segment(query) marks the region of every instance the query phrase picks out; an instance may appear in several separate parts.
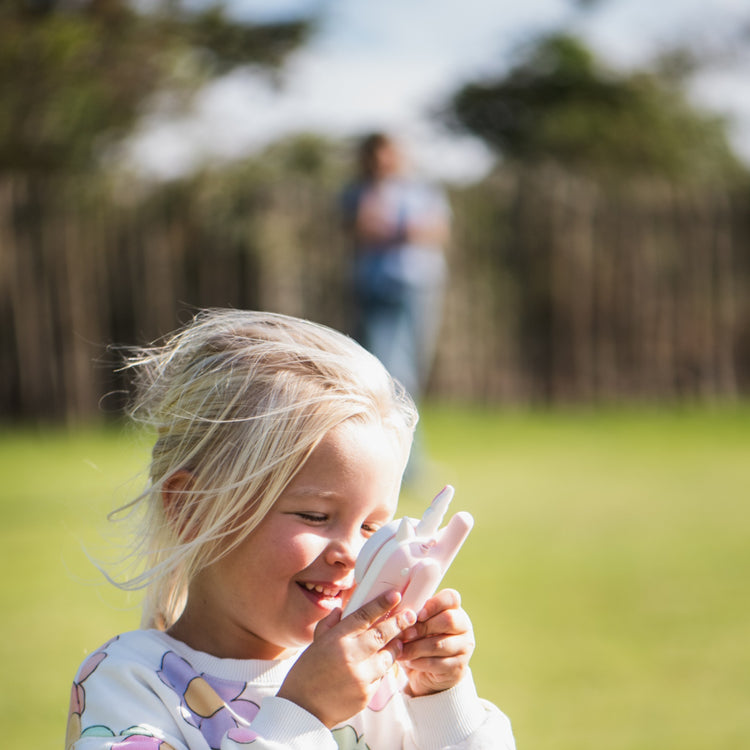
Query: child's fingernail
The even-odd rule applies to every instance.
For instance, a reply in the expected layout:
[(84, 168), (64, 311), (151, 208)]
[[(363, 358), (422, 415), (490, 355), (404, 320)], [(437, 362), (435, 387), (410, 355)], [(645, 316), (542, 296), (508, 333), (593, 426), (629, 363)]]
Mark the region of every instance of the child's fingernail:
[(385, 599), (388, 606), (394, 606), (400, 602), (401, 596), (399, 592), (395, 590), (392, 590), (385, 593)]
[(417, 618), (415, 614), (412, 610), (405, 610), (399, 614), (399, 624), (402, 629), (406, 628), (415, 624)]

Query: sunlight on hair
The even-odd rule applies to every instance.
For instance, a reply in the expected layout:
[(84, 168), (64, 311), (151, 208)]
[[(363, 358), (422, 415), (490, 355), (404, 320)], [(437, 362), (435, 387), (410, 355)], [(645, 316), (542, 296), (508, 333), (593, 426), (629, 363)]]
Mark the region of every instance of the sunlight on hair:
[[(146, 588), (142, 625), (168, 628), (184, 609), (188, 584), (195, 574), (243, 540), (255, 528), (325, 434), (346, 420), (374, 421), (393, 431), (406, 459), (418, 416), (414, 405), (402, 387), (391, 378), (379, 361), (347, 336), (318, 324), (278, 314), (229, 310), (203, 310), (187, 326), (153, 346), (131, 351), (124, 368), (133, 371), (136, 392), (130, 409), (131, 418), (155, 430), (149, 485), (140, 495), (111, 514), (110, 519), (133, 523), (133, 546), (121, 562), (128, 574), (109, 577), (122, 589)], [(191, 480), (177, 491), (167, 490), (164, 484), (180, 472)]]

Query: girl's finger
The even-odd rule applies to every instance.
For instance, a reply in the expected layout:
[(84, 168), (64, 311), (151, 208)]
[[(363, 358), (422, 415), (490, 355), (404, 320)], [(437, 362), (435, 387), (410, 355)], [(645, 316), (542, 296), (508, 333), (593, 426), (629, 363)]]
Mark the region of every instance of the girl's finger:
[(314, 637), (318, 639), (321, 635), (337, 625), (341, 618), (341, 609), (335, 609), (325, 617), (319, 621), (315, 628)]
[(416, 614), (410, 610), (402, 610), (392, 615), (388, 615), (400, 601), (402, 596), (396, 591), (390, 591), (367, 603), (343, 620), (342, 624), (346, 623), (350, 629), (348, 634), (357, 637), (358, 642), (365, 645), (362, 655), (367, 656), (380, 650), (389, 643), (405, 629), (413, 625), (416, 621)]
[(408, 642), (435, 635), (458, 635), (472, 632), (472, 625), (468, 614), (462, 609), (448, 609), (440, 612), (427, 620), (419, 621), (413, 626), (404, 631), (402, 635), (403, 642)]
[(342, 623), (346, 623), (349, 627), (352, 633), (359, 631), (363, 632), (369, 629), (372, 625), (389, 612), (400, 602), (401, 596), (399, 592), (395, 590), (391, 590), (383, 593), (374, 599), (368, 602), (342, 620)]
[(449, 660), (455, 657), (466, 657), (472, 655), (474, 648), (474, 639), (461, 635), (445, 637), (438, 636), (416, 640), (403, 645), (401, 660), (409, 662), (427, 658), (432, 659), (444, 659)]
[(417, 616), (410, 610), (404, 610), (393, 615), (382, 619), (375, 623), (365, 632), (358, 636), (359, 644), (366, 644), (363, 654), (367, 656), (383, 649), (396, 640), (400, 646), (400, 642), (397, 638), (404, 629), (414, 624)]
[(465, 670), (467, 666), (465, 660), (460, 657), (455, 657), (448, 659), (426, 657), (408, 661), (402, 660), (400, 661), (407, 669), (443, 678), (451, 676), (457, 676), (462, 674)]
[(380, 671), (378, 675), (378, 679), (387, 672), (400, 657), (403, 649), (403, 646), (399, 640), (393, 638), (388, 645), (379, 652), (378, 656), (380, 657), (379, 662)]
[(420, 611), (417, 616), (418, 621), (422, 622), (433, 617), (440, 612), (444, 610), (457, 609), (461, 608), (461, 598), (459, 592), (453, 589), (443, 589), (428, 600)]

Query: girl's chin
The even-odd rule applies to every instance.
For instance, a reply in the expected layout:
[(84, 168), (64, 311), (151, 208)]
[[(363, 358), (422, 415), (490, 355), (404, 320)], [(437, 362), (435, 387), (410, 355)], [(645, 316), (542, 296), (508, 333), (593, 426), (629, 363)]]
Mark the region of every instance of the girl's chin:
[(293, 649), (305, 648), (311, 644), (314, 639), (316, 629), (319, 623), (328, 616), (329, 613), (322, 613), (313, 621), (309, 621), (308, 624), (304, 625), (297, 631), (298, 635), (293, 640), (295, 641), (293, 645), (289, 647)]

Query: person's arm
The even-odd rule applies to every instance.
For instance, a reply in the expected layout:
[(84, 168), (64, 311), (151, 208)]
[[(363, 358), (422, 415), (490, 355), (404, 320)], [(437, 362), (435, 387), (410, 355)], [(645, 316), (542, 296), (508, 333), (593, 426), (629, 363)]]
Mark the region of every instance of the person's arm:
[(402, 634), (404, 646), (399, 662), (404, 666), (408, 683), (405, 688), (406, 703), (413, 725), (411, 736), (414, 745), (406, 744), (407, 750), (436, 750), (440, 748), (453, 748), (463, 750), (490, 747), (500, 750), (514, 750), (515, 746), (509, 719), (493, 705), (480, 699), (477, 695), (469, 667), (469, 661), (475, 647), (472, 625), (468, 615), (462, 608), (459, 593), (451, 589), (444, 589), (429, 600), (418, 614), (417, 623)]
[(314, 716), (294, 703), (278, 697), (268, 697), (263, 700), (259, 711), (249, 727), (239, 727), (229, 730), (222, 740), (221, 750), (246, 750), (248, 743), (252, 742), (253, 750), (321, 750), (338, 750), (338, 746), (329, 729)]
[(408, 225), (405, 233), (405, 237), (408, 242), (425, 246), (440, 248), (446, 244), (449, 238), (450, 232), (450, 225), (444, 217), (438, 216), (436, 217), (431, 217), (429, 221), (414, 222)]
[(405, 230), (406, 240), (413, 244), (440, 249), (449, 241), (451, 225), (451, 210), (445, 194), (438, 187), (426, 184), (415, 183), (411, 187), (413, 194), (410, 209), (407, 213)]
[(318, 623), (313, 642), (301, 655), (289, 672), (277, 695), (304, 708), (331, 728), (362, 712), (375, 694), (382, 678), (392, 666), (403, 648), (397, 636), (416, 621), (414, 613), (409, 610), (393, 613), (401, 599), (397, 590), (383, 593), (342, 619), (339, 608)]
[(402, 243), (407, 237), (409, 232), (408, 217), (393, 213), (393, 209), (387, 205), (383, 192), (374, 184), (364, 188), (360, 196), (352, 227), (353, 235), (359, 244), (385, 245)]
[(515, 742), (509, 718), (493, 704), (478, 697), (470, 672), (455, 686), (445, 691), (417, 698), (406, 698), (406, 704), (413, 728), (411, 736), (405, 744), (405, 750), (467, 750), (491, 748), (495, 750), (515, 750)]

